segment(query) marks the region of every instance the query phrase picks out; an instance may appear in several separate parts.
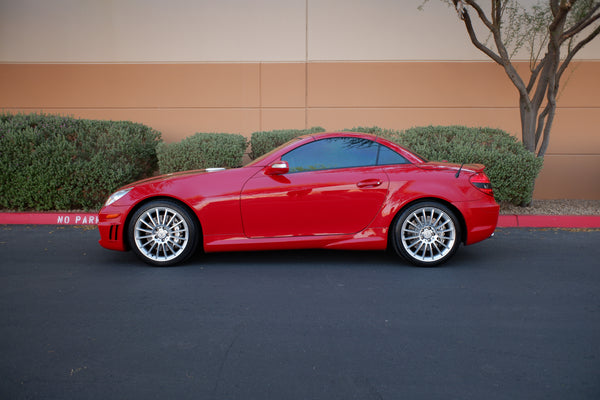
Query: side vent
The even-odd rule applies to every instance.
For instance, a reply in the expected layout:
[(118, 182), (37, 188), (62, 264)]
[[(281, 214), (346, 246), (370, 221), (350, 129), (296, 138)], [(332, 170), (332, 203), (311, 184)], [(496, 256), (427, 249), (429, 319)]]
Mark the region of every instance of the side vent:
[(119, 239), (118, 238), (119, 225), (111, 225), (109, 232), (109, 238), (111, 241), (115, 241)]

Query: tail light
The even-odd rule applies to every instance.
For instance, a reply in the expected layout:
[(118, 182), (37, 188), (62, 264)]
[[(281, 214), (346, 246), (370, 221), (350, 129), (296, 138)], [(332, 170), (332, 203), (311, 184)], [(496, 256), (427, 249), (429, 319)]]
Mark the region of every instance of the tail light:
[(478, 173), (470, 177), (470, 181), (473, 186), (480, 191), (484, 193), (493, 197), (493, 190), (492, 185), (488, 177), (483, 173)]

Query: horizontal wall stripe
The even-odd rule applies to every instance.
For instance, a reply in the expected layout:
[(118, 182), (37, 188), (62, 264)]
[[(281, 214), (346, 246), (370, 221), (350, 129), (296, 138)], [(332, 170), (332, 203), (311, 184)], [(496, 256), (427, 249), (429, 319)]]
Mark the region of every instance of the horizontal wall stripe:
[[(290, 106), (384, 108), (388, 107), (427, 108), (444, 107), (509, 108), (518, 106), (516, 92), (501, 68), (492, 63), (400, 63), (315, 63), (303, 64), (291, 63), (269, 64), (166, 64), (0, 64), (0, 82), (4, 85), (0, 95), (0, 108), (14, 107), (29, 108), (41, 107), (56, 108), (161, 108)], [(559, 94), (558, 105), (562, 108), (581, 108), (600, 107), (600, 79), (600, 62), (577, 62), (568, 73), (568, 81)], [(523, 64), (519, 64), (521, 70), (527, 67)]]

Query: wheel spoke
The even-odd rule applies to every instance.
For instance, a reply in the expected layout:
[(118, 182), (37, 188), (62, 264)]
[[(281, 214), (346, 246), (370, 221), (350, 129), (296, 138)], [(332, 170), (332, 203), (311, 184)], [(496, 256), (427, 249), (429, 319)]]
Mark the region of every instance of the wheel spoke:
[(175, 254), (176, 252), (175, 248), (173, 246), (170, 242), (169, 242), (165, 243), (165, 244), (169, 249), (171, 253)]
[[(157, 226), (157, 224), (152, 217), (149, 211), (148, 213), (147, 211), (146, 215), (147, 219), (148, 220), (143, 222), (148, 226), (152, 228), (156, 226)], [(149, 221), (150, 223), (146, 222)]]
[(430, 257), (433, 258), (433, 253), (432, 244), (430, 243), (428, 243), (424, 246), (426, 246), (424, 254), (426, 256), (428, 253)]
[(435, 241), (431, 243), (432, 250), (432, 252), (434, 247), (436, 251), (436, 255), (437, 254), (443, 253), (442, 252), (438, 246), (438, 242)]
[(147, 251), (148, 253), (152, 253), (152, 251), (153, 251), (156, 246), (157, 248), (157, 243), (154, 241), (148, 243), (151, 243), (151, 245), (149, 249)]
[(412, 217), (411, 215), (411, 220), (413, 216), (414, 216), (414, 218), (417, 222), (417, 223), (415, 223), (410, 220), (407, 221), (407, 223), (411, 225), (415, 228), (418, 229), (418, 219), (416, 216), (417, 215), (413, 215)]
[(414, 235), (416, 236), (409, 236), (404, 238), (404, 240), (409, 241), (419, 239), (419, 235)]
[(145, 220), (141, 220), (140, 222), (146, 226), (151, 230), (153, 229), (155, 225), (151, 225)]
[(446, 249), (450, 249), (450, 247), (443, 241), (439, 239), (438, 238), (435, 242), (436, 248), (440, 249), (437, 246), (441, 246), (445, 249), (439, 250), (441, 252)]

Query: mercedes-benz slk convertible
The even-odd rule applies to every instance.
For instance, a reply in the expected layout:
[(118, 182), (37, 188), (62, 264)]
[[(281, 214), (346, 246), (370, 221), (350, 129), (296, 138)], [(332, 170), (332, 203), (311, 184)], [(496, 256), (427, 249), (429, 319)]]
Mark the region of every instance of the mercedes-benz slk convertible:
[(131, 249), (143, 260), (151, 265), (166, 266), (186, 261), (199, 247), (206, 252), (321, 248), (353, 250), (383, 250), (390, 248), (411, 263), (421, 266), (435, 266), (447, 261), (461, 244), (470, 245), (492, 236), (497, 223), (499, 208), (494, 199), (492, 187), (482, 165), (428, 162), (405, 148), (379, 137), (354, 133), (324, 133), (303, 136), (293, 140), (241, 168), (188, 171), (155, 177), (130, 184), (113, 193), (99, 213), (100, 244), (107, 249), (124, 251)]

